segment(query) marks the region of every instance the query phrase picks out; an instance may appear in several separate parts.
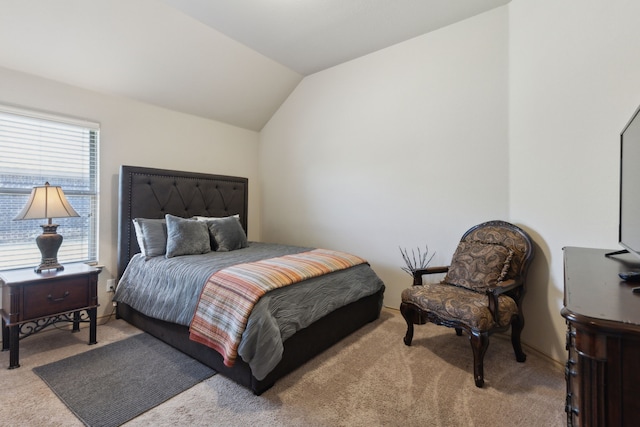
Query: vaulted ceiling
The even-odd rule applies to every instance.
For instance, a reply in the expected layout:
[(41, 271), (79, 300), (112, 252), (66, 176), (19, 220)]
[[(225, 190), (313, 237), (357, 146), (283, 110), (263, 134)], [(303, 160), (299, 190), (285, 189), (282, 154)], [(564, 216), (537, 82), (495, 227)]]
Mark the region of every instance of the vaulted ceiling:
[(505, 4), (511, 0), (90, 0), (0, 0), (0, 66), (88, 89), (127, 97), (162, 107), (216, 120), (256, 131), (260, 130), (296, 86), (305, 76), (451, 24)]

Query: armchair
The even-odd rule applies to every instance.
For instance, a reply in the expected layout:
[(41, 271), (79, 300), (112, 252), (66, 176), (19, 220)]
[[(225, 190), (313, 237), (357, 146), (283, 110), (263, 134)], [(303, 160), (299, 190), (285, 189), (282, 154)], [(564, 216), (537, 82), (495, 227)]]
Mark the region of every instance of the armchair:
[[(400, 309), (408, 327), (403, 342), (410, 347), (414, 333), (414, 324), (432, 323), (454, 328), (459, 337), (464, 329), (468, 336), (472, 347), (474, 362), (474, 378), (477, 388), (484, 385), (483, 360), (489, 344), (489, 336), (496, 332), (507, 331), (511, 326), (511, 340), (517, 362), (524, 362), (527, 358), (521, 347), (520, 337), (524, 324), (522, 301), (526, 289), (525, 282), (527, 271), (534, 254), (534, 247), (527, 233), (515, 225), (502, 221), (490, 221), (472, 227), (463, 235), (449, 267), (432, 267), (413, 271), (413, 286), (403, 291)], [(423, 275), (446, 272), (444, 279), (438, 283), (423, 283)]]

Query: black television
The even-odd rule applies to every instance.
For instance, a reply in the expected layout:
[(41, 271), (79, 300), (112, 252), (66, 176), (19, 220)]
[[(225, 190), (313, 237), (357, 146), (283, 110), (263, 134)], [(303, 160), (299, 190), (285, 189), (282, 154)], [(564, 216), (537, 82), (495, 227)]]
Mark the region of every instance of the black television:
[(619, 245), (626, 249), (618, 252), (628, 252), (640, 258), (640, 107), (638, 107), (620, 134), (620, 165), (619, 236)]

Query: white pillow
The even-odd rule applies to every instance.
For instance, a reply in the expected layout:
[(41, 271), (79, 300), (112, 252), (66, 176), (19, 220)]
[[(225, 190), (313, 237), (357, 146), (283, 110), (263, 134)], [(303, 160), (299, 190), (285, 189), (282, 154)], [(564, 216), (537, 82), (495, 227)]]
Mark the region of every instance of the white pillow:
[[(195, 216), (191, 218), (202, 221), (215, 220), (225, 218), (227, 217), (211, 217), (199, 216)], [(240, 219), (239, 218), (239, 214), (236, 214), (232, 216), (236, 218)]]

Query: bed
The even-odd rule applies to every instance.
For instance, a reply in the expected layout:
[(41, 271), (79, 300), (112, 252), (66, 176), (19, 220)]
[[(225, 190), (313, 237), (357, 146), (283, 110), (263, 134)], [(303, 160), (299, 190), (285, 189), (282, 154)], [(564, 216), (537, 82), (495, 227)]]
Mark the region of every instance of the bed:
[[(122, 166), (120, 170), (118, 240), (118, 288), (114, 297), (117, 307), (117, 316), (186, 353), (258, 395), (270, 388), (278, 380), (351, 333), (379, 317), (385, 286), (366, 263), (269, 292), (255, 306), (240, 344), (239, 356), (231, 367), (218, 351), (189, 338), (189, 324), (184, 320), (193, 316), (193, 292), (182, 301), (183, 296), (167, 295), (173, 289), (180, 288), (177, 294), (185, 293), (180, 275), (170, 278), (177, 271), (196, 271), (196, 267), (220, 269), (230, 265), (261, 260), (272, 251), (278, 256), (295, 255), (313, 249), (248, 241), (241, 250), (213, 251), (199, 255), (149, 257), (141, 255), (133, 219), (157, 220), (165, 218), (177, 221), (196, 217), (213, 218), (236, 218), (246, 236), (248, 207), (248, 178), (128, 166)], [(269, 319), (274, 318), (281, 333), (281, 350), (272, 350), (261, 337), (251, 342), (250, 336), (262, 336), (265, 332), (254, 332), (253, 326), (271, 322), (258, 317), (268, 312)], [(306, 313), (310, 296), (298, 305), (299, 296), (318, 291), (321, 296), (327, 287), (338, 288), (350, 289), (343, 295), (337, 290), (321, 304), (323, 312)], [(149, 292), (151, 285), (142, 283), (149, 270), (167, 268), (168, 283), (159, 291)], [(148, 291), (149, 299), (158, 299), (161, 294), (168, 309), (149, 308), (141, 303), (146, 297)], [(214, 259), (223, 263), (220, 267), (211, 267), (209, 262)], [(210, 273), (198, 270), (196, 282)], [(288, 319), (293, 311), (304, 320)], [(279, 318), (281, 310), (290, 313)]]

